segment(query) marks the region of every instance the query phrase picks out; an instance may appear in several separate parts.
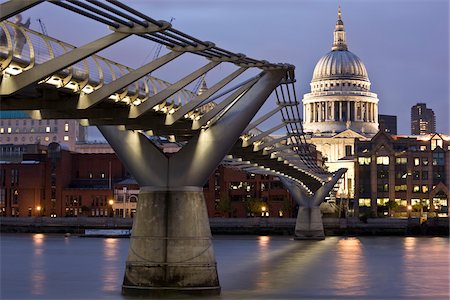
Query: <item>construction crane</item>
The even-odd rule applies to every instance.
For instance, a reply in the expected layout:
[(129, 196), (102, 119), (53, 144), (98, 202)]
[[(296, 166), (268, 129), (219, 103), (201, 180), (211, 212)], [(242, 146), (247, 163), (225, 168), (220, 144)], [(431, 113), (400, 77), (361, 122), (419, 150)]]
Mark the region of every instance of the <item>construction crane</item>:
[[(158, 44), (152, 59), (153, 60), (157, 59), (159, 56), (163, 46), (162, 44)], [(172, 22), (176, 19), (172, 17), (171, 18), (169, 22), (171, 25), (172, 23)], [(151, 75), (151, 73), (148, 74)]]
[(37, 20), (40, 26), (41, 30), (44, 35), (48, 35), (46, 27), (42, 20), (39, 17)]

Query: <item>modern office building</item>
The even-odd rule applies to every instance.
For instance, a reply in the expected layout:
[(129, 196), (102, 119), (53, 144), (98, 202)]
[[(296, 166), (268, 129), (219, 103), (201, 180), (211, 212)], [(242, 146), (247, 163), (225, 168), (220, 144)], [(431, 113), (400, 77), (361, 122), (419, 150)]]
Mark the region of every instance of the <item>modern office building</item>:
[(379, 116), (378, 114), (379, 126), (379, 130), (383, 130), (387, 133), (395, 135), (397, 135), (397, 116), (393, 115), (386, 115), (380, 114)]
[(381, 131), (369, 141), (357, 141), (355, 150), (357, 159), (356, 170), (355, 197), (358, 201), (355, 208), (356, 215), (360, 214), (380, 215), (387, 214), (389, 209), (403, 216), (407, 216), (408, 213), (419, 213), (435, 215), (448, 215), (448, 204), (450, 181), (450, 136), (439, 134), (431, 134), (419, 136), (400, 136), (387, 134), (385, 131)]
[(303, 124), (304, 130), (308, 135), (308, 141), (316, 146), (318, 151), (321, 151), (329, 171), (335, 171), (341, 168), (348, 168), (336, 197), (350, 199), (354, 197), (354, 149), (356, 140), (368, 140), (378, 132), (378, 96), (370, 90), (371, 83), (365, 66), (360, 58), (348, 50), (347, 37), (339, 8), (331, 51), (322, 57), (315, 66), (311, 83), (310, 82), (311, 92), (304, 95), (303, 100)]
[(432, 109), (426, 107), (426, 103), (418, 103), (411, 107), (411, 135), (420, 135), (432, 133), (436, 133), (436, 122), (435, 115)]

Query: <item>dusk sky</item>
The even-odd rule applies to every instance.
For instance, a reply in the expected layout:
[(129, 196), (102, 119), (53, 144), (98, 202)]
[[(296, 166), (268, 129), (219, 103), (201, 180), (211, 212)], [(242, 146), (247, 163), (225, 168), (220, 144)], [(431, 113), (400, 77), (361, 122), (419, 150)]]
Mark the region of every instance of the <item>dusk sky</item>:
[[(204, 40), (208, 40), (225, 49), (244, 53), (250, 57), (276, 62), (289, 63), (296, 66), (298, 99), (308, 92), (314, 66), (322, 56), (331, 50), (333, 31), (337, 16), (337, 6), (341, 5), (349, 50), (358, 56), (365, 64), (372, 84), (371, 91), (378, 94), (380, 114), (398, 115), (398, 134), (410, 134), (410, 107), (418, 102), (425, 102), (437, 115), (437, 131), (449, 135), (449, 0), (348, 1), (344, 0), (278, 1), (191, 1), (187, 0), (165, 1), (126, 1), (128, 5), (156, 19), (167, 20), (174, 17), (173, 26), (177, 29)], [(32, 29), (39, 30), (37, 18), (42, 18), (50, 35), (79, 46), (106, 32), (97, 32), (90, 27), (94, 22), (45, 2), (24, 13), (25, 18), (32, 16)], [(125, 51), (112, 53), (121, 63), (134, 67), (139, 66), (145, 58), (153, 55), (151, 47), (146, 47), (137, 55), (130, 55)]]

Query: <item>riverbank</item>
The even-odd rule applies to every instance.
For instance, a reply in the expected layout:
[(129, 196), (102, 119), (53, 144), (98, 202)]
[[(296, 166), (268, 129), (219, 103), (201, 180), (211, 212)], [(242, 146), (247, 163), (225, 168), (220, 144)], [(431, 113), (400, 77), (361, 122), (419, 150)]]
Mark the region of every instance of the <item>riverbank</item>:
[[(449, 218), (431, 218), (421, 224), (418, 218), (401, 219), (387, 218), (379, 218), (367, 219), (367, 222), (362, 222), (356, 218), (339, 219), (335, 218), (323, 218), (326, 236), (355, 235), (394, 235), (403, 236), (412, 235), (449, 236)], [(59, 233), (84, 234), (86, 229), (131, 229), (133, 220), (129, 218), (91, 218), (87, 217), (71, 218), (50, 218), (44, 217), (16, 218), (0, 217), (0, 231), (12, 233)], [(267, 235), (293, 235), (296, 219), (291, 218), (211, 218), (210, 223), (212, 234), (244, 234)]]

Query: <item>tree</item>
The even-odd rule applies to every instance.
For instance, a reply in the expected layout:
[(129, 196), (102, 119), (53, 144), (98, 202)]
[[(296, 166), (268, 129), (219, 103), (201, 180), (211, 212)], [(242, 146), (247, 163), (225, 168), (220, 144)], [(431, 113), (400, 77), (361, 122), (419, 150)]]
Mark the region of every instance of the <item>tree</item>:
[(228, 194), (228, 193), (224, 194), (221, 194), (220, 199), (220, 200), (217, 207), (218, 211), (220, 212), (222, 216), (230, 217), (231, 212), (232, 210), (230, 198)]
[(394, 201), (389, 201), (384, 205), (388, 208), (389, 216), (393, 216), (393, 213), (395, 213), (395, 211), (398, 207), (398, 203)]
[(293, 206), (291, 200), (290, 200), (286, 197), (284, 197), (283, 204), (282, 202), (281, 209), (283, 213), (283, 216), (288, 217), (288, 218), (292, 216)]
[(267, 205), (267, 204), (259, 199), (255, 198), (247, 198), (245, 201), (245, 205), (247, 213), (248, 214), (249, 214), (252, 216), (260, 216), (262, 211), (262, 207)]

